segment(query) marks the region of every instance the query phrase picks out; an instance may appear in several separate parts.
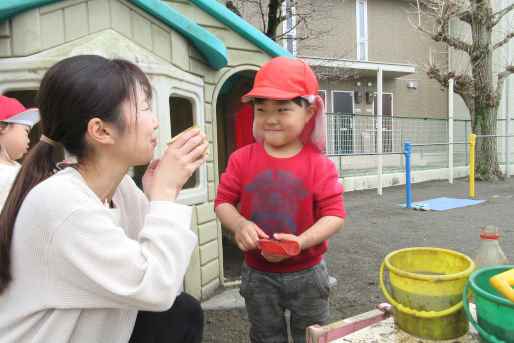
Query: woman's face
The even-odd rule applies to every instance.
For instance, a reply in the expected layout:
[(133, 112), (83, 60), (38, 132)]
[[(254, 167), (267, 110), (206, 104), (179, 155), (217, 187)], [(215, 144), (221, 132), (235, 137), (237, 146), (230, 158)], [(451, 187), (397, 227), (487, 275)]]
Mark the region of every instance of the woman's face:
[(130, 165), (143, 165), (148, 163), (153, 157), (153, 153), (157, 143), (157, 129), (159, 125), (157, 120), (150, 108), (145, 94), (139, 85), (136, 86), (136, 104), (131, 100), (125, 101), (122, 106), (122, 113), (127, 124), (126, 129), (120, 140), (120, 153), (126, 155)]

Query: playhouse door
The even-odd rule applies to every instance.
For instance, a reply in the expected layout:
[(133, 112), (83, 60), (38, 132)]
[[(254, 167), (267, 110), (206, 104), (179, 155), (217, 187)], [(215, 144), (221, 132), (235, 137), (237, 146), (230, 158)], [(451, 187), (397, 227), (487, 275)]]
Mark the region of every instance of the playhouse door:
[(253, 130), (253, 110), (251, 104), (245, 104), (238, 112), (235, 119), (236, 146), (237, 150), (238, 149), (247, 145), (254, 143)]

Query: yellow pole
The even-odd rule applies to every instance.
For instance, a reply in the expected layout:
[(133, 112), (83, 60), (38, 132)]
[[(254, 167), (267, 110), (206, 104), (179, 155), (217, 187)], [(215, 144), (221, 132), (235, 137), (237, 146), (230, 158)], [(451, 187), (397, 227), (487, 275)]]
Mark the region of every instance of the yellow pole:
[(469, 138), (470, 150), (470, 159), (469, 163), (470, 165), (469, 174), (470, 186), (469, 190), (470, 194), (470, 197), (474, 197), (474, 183), (475, 175), (474, 171), (475, 159), (475, 153), (476, 135), (474, 134), (470, 134)]

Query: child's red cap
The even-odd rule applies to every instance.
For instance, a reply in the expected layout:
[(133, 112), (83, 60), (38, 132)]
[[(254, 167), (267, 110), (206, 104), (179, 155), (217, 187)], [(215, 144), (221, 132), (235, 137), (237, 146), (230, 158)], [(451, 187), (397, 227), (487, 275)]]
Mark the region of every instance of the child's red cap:
[[(244, 95), (241, 99), (243, 103), (251, 101), (256, 98), (260, 98), (280, 100), (289, 100), (297, 97), (301, 97), (305, 99), (311, 104), (316, 105), (316, 112), (313, 117), (305, 126), (300, 136), (301, 141), (305, 144), (310, 143), (319, 151), (324, 151), (326, 142), (326, 119), (324, 103), (322, 99), (318, 94), (319, 85), (316, 77), (313, 71), (307, 63), (300, 59), (289, 57), (282, 56), (274, 58), (262, 66), (256, 75), (253, 88), (248, 94)], [(253, 134), (256, 141), (263, 140), (257, 133), (254, 126)]]
[(39, 114), (39, 110), (35, 108), (26, 109), (18, 100), (4, 96), (5, 95), (0, 95), (0, 121), (8, 123), (23, 124), (31, 127), (37, 123), (40, 119)]
[(301, 59), (283, 56), (272, 59), (261, 67), (256, 75), (253, 88), (250, 92), (242, 97), (242, 102), (248, 102), (255, 98), (262, 98), (282, 100), (292, 99), (298, 97), (305, 97), (317, 95), (319, 86), (317, 79), (313, 71), (308, 64)]

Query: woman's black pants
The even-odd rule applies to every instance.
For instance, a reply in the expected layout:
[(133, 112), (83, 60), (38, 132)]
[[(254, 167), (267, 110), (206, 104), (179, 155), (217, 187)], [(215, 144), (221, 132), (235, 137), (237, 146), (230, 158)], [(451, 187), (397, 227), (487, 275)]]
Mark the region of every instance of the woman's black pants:
[(139, 311), (137, 317), (134, 329), (131, 337), (129, 343), (201, 343), (202, 339), (204, 322), (203, 311), (199, 302), (193, 297), (186, 293), (181, 293), (175, 300), (172, 307), (168, 310), (163, 312), (159, 312)]

